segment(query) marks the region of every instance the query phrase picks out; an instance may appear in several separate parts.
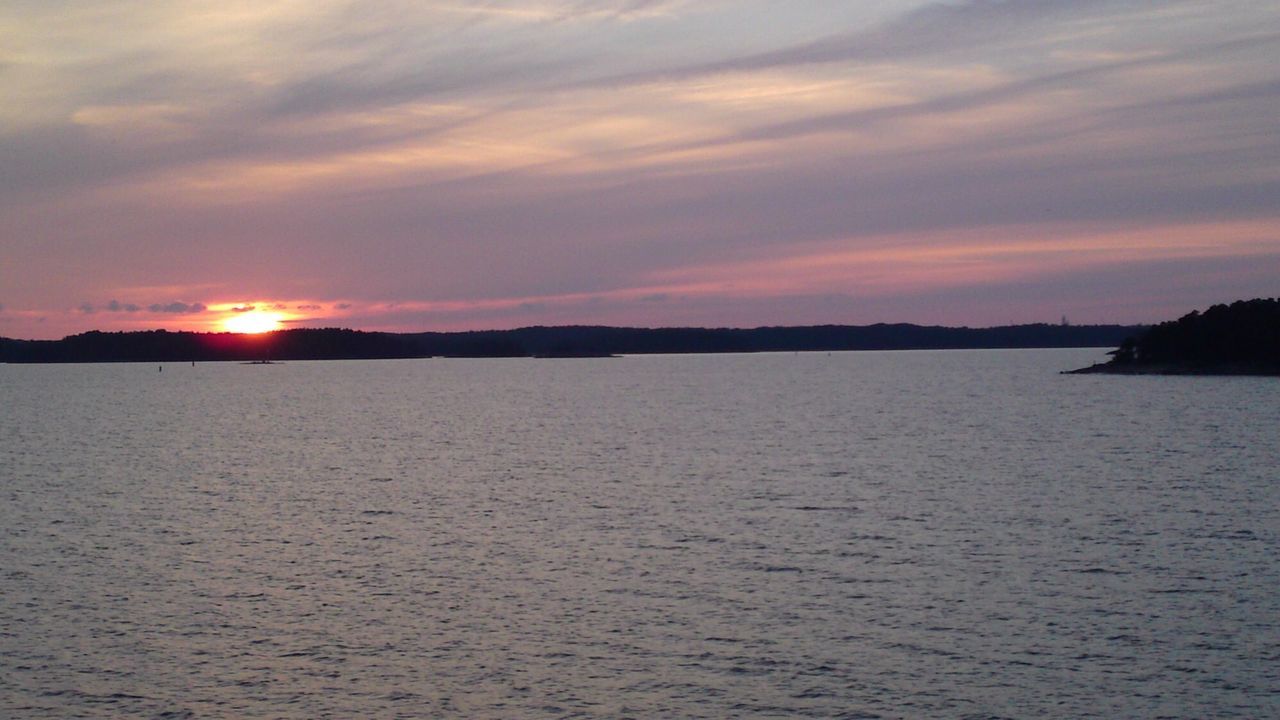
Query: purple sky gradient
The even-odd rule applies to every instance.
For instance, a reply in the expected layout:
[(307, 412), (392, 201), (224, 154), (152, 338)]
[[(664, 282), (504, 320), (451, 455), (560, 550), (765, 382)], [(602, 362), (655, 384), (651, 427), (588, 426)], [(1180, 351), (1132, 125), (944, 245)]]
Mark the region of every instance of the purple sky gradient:
[(49, 339), (90, 329), (218, 329), (236, 306), (275, 314), (287, 325), (411, 331), (572, 324), (737, 326), (893, 322), (980, 326), (1028, 322), (1155, 322), (1218, 302), (1280, 293), (1280, 6), (1272, 2), (1053, 0), (845, 3), (822, 0), (513, 0), (361, 3), (149, 2), (103, 4), (13, 0), (0, 11), (0, 336)]

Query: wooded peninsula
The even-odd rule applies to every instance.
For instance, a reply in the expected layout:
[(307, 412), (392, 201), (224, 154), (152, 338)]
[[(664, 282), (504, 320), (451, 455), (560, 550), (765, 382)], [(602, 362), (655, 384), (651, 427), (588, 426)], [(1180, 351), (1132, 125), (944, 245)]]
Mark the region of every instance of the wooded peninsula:
[(1280, 375), (1280, 299), (1262, 298), (1215, 305), (1204, 312), (1194, 311), (1176, 320), (1159, 324), (1123, 341), (1110, 361), (1071, 372), (1081, 374), (1100, 373), (1115, 374)]

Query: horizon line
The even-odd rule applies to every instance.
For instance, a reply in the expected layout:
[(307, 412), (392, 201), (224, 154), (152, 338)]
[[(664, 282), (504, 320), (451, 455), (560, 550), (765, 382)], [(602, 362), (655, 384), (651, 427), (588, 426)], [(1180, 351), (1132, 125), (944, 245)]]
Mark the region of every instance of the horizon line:
[(781, 329), (844, 328), (867, 328), (881, 326), (907, 326), (911, 327), (962, 330), (990, 330), (1008, 328), (1043, 326), (1067, 328), (1144, 328), (1159, 324), (1154, 322), (1138, 323), (1098, 323), (1036, 322), (981, 326), (959, 325), (930, 325), (908, 322), (878, 322), (866, 324), (820, 323), (814, 324), (741, 326), (696, 326), (692, 325), (640, 326), (589, 324), (531, 325), (508, 328), (486, 328), (463, 330), (421, 330), (405, 331), (367, 330), (351, 327), (334, 326), (312, 327), (284, 327), (258, 332), (246, 332), (194, 330), (173, 330), (165, 328), (126, 330), (107, 330), (93, 329), (50, 339), (12, 337), (0, 335), (0, 339), (22, 342), (60, 342), (67, 339), (95, 333), (124, 335), (154, 333), (231, 336), (269, 336), (287, 332), (343, 331), (370, 334), (399, 335), (460, 335), (474, 333), (507, 333), (539, 329), (595, 329), (653, 331), (676, 330), (725, 331), (751, 331)]

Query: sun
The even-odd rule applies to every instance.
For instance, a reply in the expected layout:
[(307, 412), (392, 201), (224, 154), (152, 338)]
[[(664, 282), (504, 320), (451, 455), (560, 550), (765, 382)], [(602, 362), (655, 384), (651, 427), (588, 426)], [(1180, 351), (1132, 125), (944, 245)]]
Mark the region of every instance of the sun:
[(254, 334), (262, 333), (280, 329), (282, 317), (278, 314), (255, 311), (249, 311), (236, 314), (226, 318), (222, 322), (223, 327), (228, 331), (233, 333)]

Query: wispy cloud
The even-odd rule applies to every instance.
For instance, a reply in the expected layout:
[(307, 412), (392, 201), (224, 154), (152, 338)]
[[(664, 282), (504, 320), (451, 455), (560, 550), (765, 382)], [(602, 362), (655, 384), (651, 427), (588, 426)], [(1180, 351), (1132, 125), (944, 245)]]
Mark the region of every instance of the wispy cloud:
[(121, 303), (118, 301), (113, 299), (107, 303), (104, 309), (109, 312), (118, 312), (135, 313), (140, 311), (141, 307), (132, 303)]
[(189, 303), (177, 301), (162, 303), (152, 303), (144, 305), (113, 299), (99, 306), (89, 302), (82, 302), (76, 309), (83, 314), (93, 314), (98, 312), (119, 313), (142, 313), (180, 315), (188, 315), (201, 313), (208, 309), (204, 304), (199, 302)]
[(1112, 23), (1116, 17), (1132, 16), (1139, 8), (1164, 9), (1187, 4), (1186, 0), (1171, 3), (1137, 2), (1130, 0), (1084, 0), (1068, 3), (1057, 0), (975, 0), (957, 3), (930, 3), (916, 8), (891, 21), (872, 28), (859, 27), (829, 34), (820, 38), (776, 48), (702, 62), (676, 64), (613, 75), (603, 75), (583, 81), (581, 85), (614, 87), (641, 83), (678, 81), (692, 77), (773, 70), (823, 64), (877, 65), (925, 60), (953, 53), (971, 57), (976, 51), (989, 61), (995, 59), (989, 52), (1002, 52), (1012, 47), (1036, 47), (1071, 23)]
[(148, 310), (153, 313), (186, 314), (194, 314), (203, 312), (208, 308), (201, 303), (170, 302), (165, 304), (155, 303), (148, 306)]
[[(972, 237), (987, 228), (1020, 228), (1033, 239), (1085, 224), (1131, 240), (1133, 228), (1195, 228), (1212, 253), (1179, 255), (1169, 273), (1201, 262), (1242, 274), (1248, 247), (1210, 236), (1213, 228), (1272, 221), (1280, 182), (1275, 117), (1280, 114), (1279, 9), (1264, 3), (1121, 0), (835, 3), (811, 1), (541, 0), (271, 4), (238, 1), (193, 5), (158, 1), (122, 4), (8, 3), (0, 12), (0, 225), (0, 284), (11, 307), (7, 323), (51, 317), (40, 333), (92, 323), (213, 322), (236, 301), (321, 322), (336, 315), (367, 323), (524, 319), (679, 317), (747, 308), (802, 308), (867, 279), (861, 270), (887, 238), (907, 249), (916, 237), (944, 238), (950, 250), (884, 266), (886, 289), (895, 276), (944, 289), (962, 266), (986, 263), (989, 284), (1042, 280), (1060, 256), (1027, 252), (1022, 238), (999, 232), (1006, 255)], [(1097, 261), (1078, 273), (1153, 265), (1089, 246), (1087, 234), (1070, 234)], [(836, 258), (823, 275), (801, 270), (809, 259)]]

